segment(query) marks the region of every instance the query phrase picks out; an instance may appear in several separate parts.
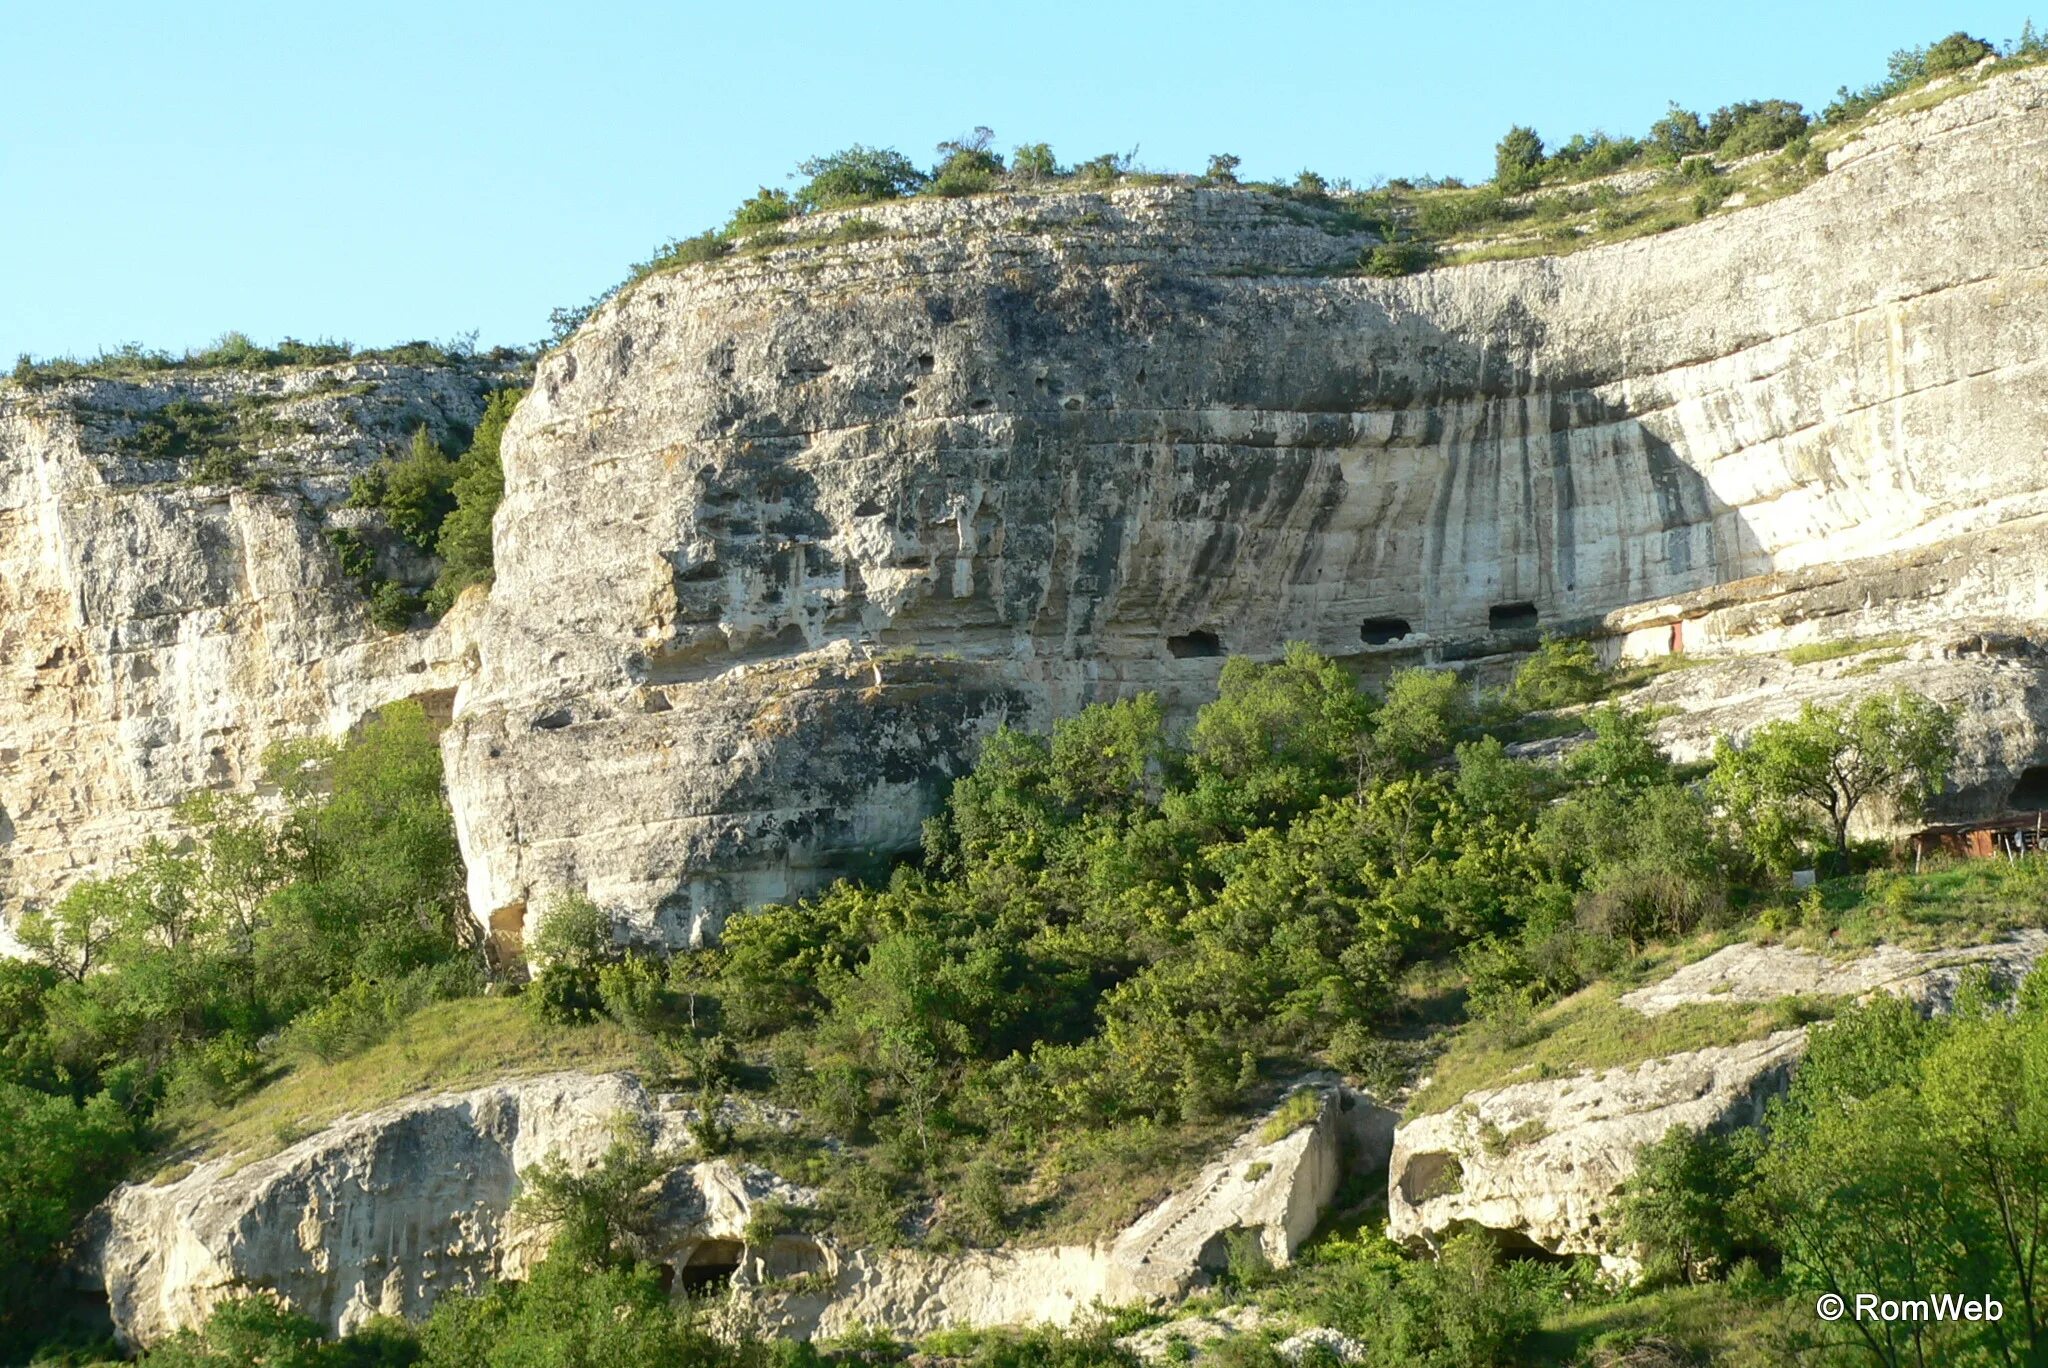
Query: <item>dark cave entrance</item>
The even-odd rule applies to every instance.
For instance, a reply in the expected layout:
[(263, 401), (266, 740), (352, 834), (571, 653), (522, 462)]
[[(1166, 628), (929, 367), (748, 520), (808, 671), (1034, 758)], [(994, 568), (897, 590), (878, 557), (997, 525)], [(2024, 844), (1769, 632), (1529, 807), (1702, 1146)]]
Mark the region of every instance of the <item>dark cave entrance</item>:
[(1488, 619), (1489, 629), (1497, 631), (1511, 631), (1532, 630), (1538, 627), (1540, 619), (1536, 605), (1530, 601), (1517, 601), (1492, 605), (1489, 609)]
[(2031, 765), (2021, 773), (2007, 801), (2007, 807), (2012, 810), (2027, 811), (2048, 810), (2048, 765)]
[(1360, 630), (1361, 638), (1366, 645), (1388, 645), (1403, 639), (1412, 633), (1411, 625), (1406, 619), (1395, 617), (1372, 617), (1364, 620)]
[(1169, 636), (1167, 642), (1169, 653), (1176, 659), (1220, 657), (1225, 653), (1218, 634), (1210, 631), (1199, 630), (1184, 634)]
[(743, 1245), (739, 1241), (707, 1240), (695, 1247), (683, 1265), (675, 1271), (673, 1289), (692, 1297), (721, 1296), (729, 1288), (744, 1255)]

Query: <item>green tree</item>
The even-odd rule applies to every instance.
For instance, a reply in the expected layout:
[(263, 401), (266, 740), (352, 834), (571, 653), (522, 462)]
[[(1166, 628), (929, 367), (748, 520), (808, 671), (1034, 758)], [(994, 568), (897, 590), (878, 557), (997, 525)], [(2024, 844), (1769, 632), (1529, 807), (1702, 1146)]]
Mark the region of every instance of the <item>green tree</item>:
[(454, 485), (458, 469), (422, 423), (415, 431), (408, 452), (402, 457), (382, 461), (357, 480), (351, 492), (351, 503), (381, 509), (395, 530), (423, 551), (433, 551), (442, 523), (455, 506)]
[(1209, 158), (1207, 167), (1201, 179), (1206, 185), (1230, 187), (1238, 184), (1237, 171), (1242, 162), (1238, 156), (1230, 154), (1214, 154)]
[(502, 437), (525, 391), (505, 388), (491, 393), (469, 448), (458, 464), (451, 486), (453, 506), (441, 524), (434, 548), (443, 565), (427, 600), (434, 612), (445, 612), (465, 589), (476, 584), (489, 584), (493, 574), (493, 521), (504, 492), (504, 474), (501, 455)]
[(1723, 742), (1717, 748), (1713, 782), (1718, 797), (1744, 823), (1755, 821), (1785, 829), (1789, 814), (1810, 813), (1822, 822), (1837, 857), (1846, 859), (1850, 821), (1872, 800), (1887, 801), (1899, 817), (1918, 817), (1928, 800), (1942, 791), (1954, 761), (1957, 718), (1953, 711), (1902, 688), (1837, 709), (1808, 703), (1796, 719), (1764, 724), (1740, 747)]
[(1800, 104), (1779, 99), (1741, 102), (1718, 109), (1708, 122), (1706, 133), (1708, 144), (1727, 158), (1737, 158), (1781, 147), (1807, 131), (1808, 123)]
[(1059, 167), (1049, 144), (1042, 142), (1015, 147), (1010, 160), (1011, 175), (1023, 181), (1040, 181), (1055, 178), (1060, 174)]
[(113, 1096), (103, 1091), (84, 1104), (0, 1080), (0, 1352), (22, 1347), (37, 1315), (45, 1308), (45, 1292), (57, 1280), (59, 1249), (85, 1211), (122, 1175), (137, 1150), (135, 1125)]
[(785, 190), (762, 187), (736, 209), (725, 230), (729, 234), (742, 235), (774, 227), (787, 221), (798, 213), (798, 207), (789, 193)]
[(1449, 754), (1456, 736), (1471, 720), (1471, 701), (1465, 685), (1453, 671), (1418, 669), (1399, 670), (1389, 681), (1386, 697), (1374, 717), (1369, 750), (1372, 759), (1382, 772), (1422, 768)]
[(1637, 1153), (1635, 1171), (1626, 1184), (1621, 1204), (1622, 1235), (1635, 1243), (1655, 1274), (1675, 1276), (1688, 1283), (1725, 1269), (1745, 1245), (1732, 1214), (1752, 1181), (1757, 1145), (1754, 1131), (1737, 1138), (1674, 1127), (1663, 1139)]
[(1923, 68), (1929, 76), (1937, 76), (1971, 68), (1986, 58), (1995, 56), (1996, 52), (1990, 43), (1958, 30), (1928, 47), (1923, 58)]
[(1592, 701), (1604, 691), (1608, 680), (1589, 641), (1546, 636), (1537, 650), (1518, 668), (1512, 688), (1513, 703), (1525, 710), (1554, 709)]
[(620, 1269), (630, 1267), (643, 1251), (654, 1227), (655, 1183), (673, 1166), (655, 1154), (647, 1136), (630, 1118), (622, 1115), (611, 1120), (612, 1140), (598, 1162), (582, 1171), (553, 1154), (523, 1175), (516, 1206), (522, 1218), (554, 1230), (549, 1259), (559, 1257), (587, 1269)]
[(959, 196), (986, 192), (994, 188), (1004, 171), (1003, 158), (992, 150), (993, 131), (985, 127), (977, 127), (971, 134), (938, 144), (939, 162), (926, 185), (931, 192), (947, 196)]
[(1289, 643), (1281, 662), (1266, 666), (1238, 656), (1225, 662), (1217, 699), (1201, 709), (1191, 733), (1189, 763), (1211, 811), (1233, 825), (1255, 824), (1307, 809), (1320, 797), (1341, 790), (1360, 737), (1372, 715), (1372, 704), (1341, 667), (1302, 643)]
[(1672, 102), (1666, 115), (1652, 125), (1649, 134), (1649, 142), (1665, 160), (1674, 162), (1707, 149), (1709, 144), (1706, 126), (1699, 115)]
[(927, 180), (905, 156), (892, 150), (871, 148), (857, 144), (840, 152), (804, 161), (798, 171), (809, 179), (794, 194), (794, 203), (804, 212), (863, 204), (912, 194)]
[(1496, 183), (1504, 192), (1527, 189), (1536, 183), (1544, 163), (1545, 150), (1543, 141), (1532, 128), (1516, 125), (1502, 138), (1496, 147)]

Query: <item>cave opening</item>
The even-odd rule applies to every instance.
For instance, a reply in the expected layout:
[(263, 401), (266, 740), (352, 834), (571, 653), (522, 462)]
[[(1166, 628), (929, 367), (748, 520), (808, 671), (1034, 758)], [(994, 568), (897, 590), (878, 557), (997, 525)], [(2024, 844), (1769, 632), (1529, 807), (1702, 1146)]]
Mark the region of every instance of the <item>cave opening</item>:
[(738, 1272), (744, 1252), (741, 1242), (728, 1240), (707, 1240), (694, 1247), (685, 1263), (675, 1272), (674, 1287), (683, 1294), (694, 1297), (722, 1295)]
[(1368, 645), (1386, 645), (1399, 641), (1412, 633), (1411, 625), (1406, 619), (1397, 617), (1370, 617), (1362, 622), (1360, 632), (1363, 642)]
[(1198, 630), (1184, 634), (1168, 636), (1167, 644), (1170, 654), (1177, 659), (1219, 657), (1225, 653), (1218, 634), (1210, 631)]
[(2031, 811), (2048, 810), (2048, 765), (2034, 765), (2027, 768), (2021, 773), (2007, 801), (2007, 808), (2014, 810)]
[(1536, 605), (1530, 601), (1517, 601), (1492, 605), (1489, 609), (1488, 620), (1490, 629), (1497, 631), (1531, 630), (1539, 626), (1539, 615)]

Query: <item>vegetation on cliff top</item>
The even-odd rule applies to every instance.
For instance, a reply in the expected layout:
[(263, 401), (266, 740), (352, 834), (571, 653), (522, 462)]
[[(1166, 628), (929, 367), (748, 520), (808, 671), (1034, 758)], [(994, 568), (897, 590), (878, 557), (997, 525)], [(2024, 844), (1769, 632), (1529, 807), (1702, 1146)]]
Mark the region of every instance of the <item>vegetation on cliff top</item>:
[[(763, 186), (720, 227), (669, 241), (632, 267), (627, 279), (584, 306), (554, 310), (550, 345), (564, 341), (598, 305), (647, 276), (726, 257), (880, 235), (882, 228), (852, 217), (825, 231), (803, 229), (808, 216), (919, 196), (954, 197), (1144, 186), (1236, 187), (1272, 195), (1316, 216), (1329, 228), (1381, 238), (1361, 250), (1353, 269), (1368, 275), (1403, 275), (1437, 264), (1558, 252), (1663, 231), (1704, 218), (1732, 200), (1753, 204), (1788, 193), (1826, 171), (1825, 152), (1880, 106), (1989, 60), (2000, 70), (2048, 61), (2048, 45), (2028, 22), (2018, 38), (1999, 47), (1963, 32), (1892, 54), (1885, 78), (1854, 92), (1845, 86), (1816, 120), (1794, 101), (1742, 99), (1705, 114), (1675, 104), (1641, 136), (1613, 136), (1595, 129), (1549, 145), (1531, 126), (1512, 127), (1496, 147), (1493, 181), (1473, 187), (1454, 177), (1398, 177), (1365, 187), (1305, 169), (1289, 181), (1241, 180), (1237, 155), (1216, 154), (1200, 174), (1162, 172), (1141, 166), (1135, 149), (1061, 165), (1047, 143), (1019, 144), (1005, 159), (987, 127), (937, 145), (937, 161), (927, 170), (896, 150), (858, 145), (799, 163), (793, 191)], [(1637, 184), (1624, 184), (1620, 173), (1639, 173)]]
[(243, 332), (229, 331), (207, 347), (191, 349), (180, 355), (131, 343), (90, 358), (18, 356), (10, 377), (26, 388), (35, 389), (80, 379), (140, 380), (194, 372), (268, 370), (293, 367), (378, 363), (415, 366), (454, 366), (478, 363), (503, 366), (523, 362), (529, 354), (514, 347), (496, 347), (479, 352), (474, 334), (444, 342), (417, 340), (382, 348), (357, 348), (347, 341), (304, 342), (288, 337), (269, 347), (257, 344)]

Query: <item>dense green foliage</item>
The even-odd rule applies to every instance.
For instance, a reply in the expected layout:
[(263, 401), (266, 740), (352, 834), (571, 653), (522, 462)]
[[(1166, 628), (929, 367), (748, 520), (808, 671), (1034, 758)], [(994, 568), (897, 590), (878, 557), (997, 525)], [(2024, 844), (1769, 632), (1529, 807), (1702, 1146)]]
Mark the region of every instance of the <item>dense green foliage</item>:
[(1739, 747), (1723, 741), (1716, 759), (1716, 797), (1744, 828), (1757, 855), (1783, 869), (1799, 850), (1811, 846), (1817, 823), (1839, 861), (1847, 858), (1849, 822), (1873, 799), (1888, 800), (1896, 815), (1915, 818), (1943, 787), (1958, 725), (1954, 712), (1901, 690), (1866, 697), (1851, 706), (1833, 708), (1808, 704), (1795, 719), (1764, 725)]
[(1849, 1317), (1834, 1327), (1813, 1319), (1802, 1328), (1807, 1346), (1845, 1346), (1857, 1361), (1885, 1364), (2039, 1363), (2048, 1351), (2048, 1295), (2039, 1264), (2048, 1247), (2048, 975), (2037, 974), (2005, 1009), (1993, 984), (1967, 985), (1955, 1014), (1929, 1019), (1884, 994), (1817, 1031), (1789, 1094), (1772, 1104), (1765, 1128), (1729, 1138), (1676, 1133), (1646, 1153), (1627, 1205), (1628, 1229), (1667, 1275), (1711, 1274), (1744, 1257), (1781, 1269), (1781, 1286), (1801, 1301), (1823, 1292), (1907, 1298), (1942, 1293), (2000, 1300), (2002, 1319)]
[[(983, 1240), (1030, 1204), (1084, 1224), (1086, 1201), (1063, 1186), (1074, 1154), (1095, 1145), (1156, 1144), (1236, 1113), (1277, 1075), (1318, 1060), (1350, 1071), (1381, 1068), (1402, 974), (1422, 961), (1453, 957), (1466, 973), (1474, 1012), (1509, 1020), (1573, 991), (1645, 946), (1731, 919), (1773, 885), (1780, 862), (1710, 802), (1770, 739), (1724, 755), (1715, 787), (1674, 769), (1650, 740), (1647, 716), (1604, 705), (1584, 714), (1592, 736), (1559, 765), (1511, 759), (1501, 737), (1525, 707), (1585, 704), (1610, 685), (1583, 643), (1549, 642), (1528, 662), (1507, 699), (1476, 696), (1449, 671), (1398, 672), (1375, 698), (1335, 663), (1298, 644), (1273, 664), (1226, 661), (1216, 699), (1176, 738), (1150, 695), (1088, 708), (1043, 736), (999, 730), (926, 830), (925, 859), (878, 886), (842, 884), (806, 902), (733, 920), (721, 946), (656, 963), (613, 943), (605, 917), (574, 899), (547, 911), (530, 949), (538, 969), (530, 1000), (546, 1020), (610, 1016), (658, 1041), (675, 1073), (708, 1090), (751, 1076), (807, 1118), (801, 1134), (748, 1152), (826, 1189), (826, 1209), (809, 1217), (876, 1244), (902, 1240), (904, 1212), (940, 1198), (942, 1239)], [(1936, 728), (1912, 768), (1870, 773), (1867, 790), (1903, 802), (1944, 773), (1946, 733)], [(1854, 770), (1870, 743), (1856, 731), (1830, 732), (1832, 764)], [(1946, 717), (1915, 699), (1883, 696), (1862, 711)], [(1786, 850), (1824, 850), (1833, 834), (1798, 828)], [(757, 1144), (745, 1135), (713, 1137), (720, 1146)]]
[(425, 596), (382, 576), (376, 557), (357, 532), (330, 532), (344, 569), (369, 599), (374, 622), (387, 631), (406, 628), (423, 608), (444, 613), (466, 587), (490, 581), (492, 570), (492, 522), (505, 485), (500, 448), (504, 432), (524, 390), (493, 391), (461, 457), (451, 457), (424, 425), (415, 430), (409, 449), (402, 455), (384, 458), (353, 482), (349, 505), (379, 510), (392, 528), (418, 551), (436, 554), (442, 564), (435, 582)]
[(492, 392), (468, 448), (456, 464), (450, 490), (454, 503), (438, 527), (434, 548), (441, 561), (441, 571), (427, 598), (429, 608), (443, 613), (467, 587), (490, 582), (492, 575), (492, 522), (505, 488), (501, 448), (504, 431), (525, 391), (508, 389)]
[(391, 706), (345, 746), (305, 742), (279, 750), (269, 772), (286, 799), (282, 813), (267, 816), (245, 800), (201, 794), (181, 809), (190, 838), (177, 846), (153, 841), (126, 874), (80, 884), (55, 906), (30, 913), (19, 930), (32, 959), (0, 964), (0, 1343), (25, 1332), (38, 1303), (21, 1290), (43, 1279), (74, 1221), (151, 1141), (151, 1121), (160, 1108), (218, 1102), (252, 1087), (291, 1052), (336, 1055), (375, 1039), (399, 1013), (432, 998), (476, 990), (478, 965), (458, 942), (460, 861), (440, 787), (439, 749), (418, 705)]

